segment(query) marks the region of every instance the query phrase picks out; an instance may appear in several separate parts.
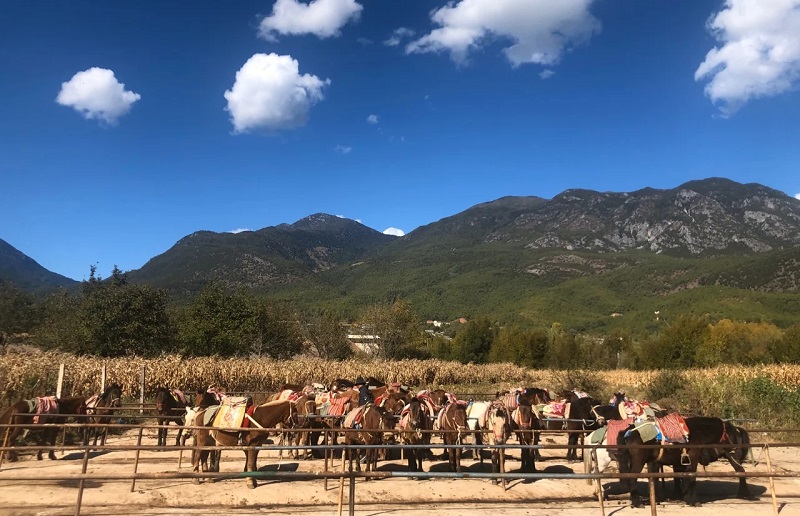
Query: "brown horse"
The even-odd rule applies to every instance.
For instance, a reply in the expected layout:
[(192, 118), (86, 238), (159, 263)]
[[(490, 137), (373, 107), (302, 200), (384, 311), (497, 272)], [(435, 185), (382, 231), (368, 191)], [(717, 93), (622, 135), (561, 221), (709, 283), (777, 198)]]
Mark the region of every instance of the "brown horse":
[(522, 472), (536, 472), (535, 464), (536, 456), (535, 452), (531, 450), (531, 446), (534, 442), (535, 430), (539, 430), (539, 421), (535, 416), (532, 407), (528, 405), (520, 404), (511, 415), (510, 422), (512, 430), (516, 432), (521, 448)]
[[(263, 445), (268, 439), (270, 430), (275, 431), (279, 425), (285, 426), (293, 424), (291, 420), (297, 416), (289, 400), (274, 400), (254, 407), (250, 416), (255, 423), (247, 419), (243, 425), (251, 429), (240, 432), (217, 430), (212, 427), (213, 418), (208, 422), (207, 428), (197, 429), (196, 435), (199, 446), (211, 446), (215, 444), (221, 446), (238, 446), (240, 442), (246, 446), (245, 452), (245, 473), (258, 471), (257, 465), (258, 447)], [(255, 488), (257, 484), (255, 477), (247, 477), (246, 481), (248, 488)], [(200, 462), (198, 456), (193, 458), (194, 471), (198, 471)], [(201, 426), (199, 418), (197, 418), (197, 426)]]
[[(464, 404), (457, 402), (451, 402), (444, 407), (440, 412), (438, 418), (440, 431), (445, 445), (459, 445), (463, 444), (462, 433), (468, 430), (466, 408)], [(450, 470), (453, 472), (462, 472), (460, 461), (462, 451), (460, 447), (447, 448)]]
[(167, 436), (168, 431), (167, 428), (170, 422), (175, 422), (178, 426), (178, 433), (176, 437), (175, 445), (179, 447), (184, 423), (186, 402), (167, 388), (163, 387), (159, 387), (156, 391), (156, 402), (157, 422), (159, 426), (158, 433), (158, 446), (166, 446)]
[[(426, 405), (415, 398), (411, 400), (406, 408), (402, 410), (402, 414), (398, 425), (401, 440), (404, 444), (419, 445), (430, 445), (430, 433), (425, 432), (432, 429), (431, 419)], [(424, 450), (420, 448), (413, 448), (406, 451), (409, 471), (416, 471), (423, 472), (423, 460)]]
[[(361, 444), (368, 445), (380, 445), (383, 441), (383, 433), (394, 427), (394, 418), (381, 407), (371, 403), (353, 410), (364, 410), (361, 418), (359, 431), (345, 431), (345, 445)], [(378, 455), (378, 449), (369, 448), (365, 450), (366, 464), (366, 471), (376, 471)], [(355, 459), (357, 471), (361, 472), (360, 454), (361, 450), (357, 448), (347, 447), (347, 458), (351, 461)]]
[[(37, 429), (33, 419), (37, 416), (37, 400), (20, 400), (8, 408), (0, 417), (0, 425), (14, 424), (25, 425), (31, 425), (31, 427), (13, 427), (7, 431), (8, 439), (7, 444), (11, 447), (15, 447), (17, 438), (26, 431), (36, 434), (38, 446), (54, 446), (58, 430), (57, 426), (42, 428)], [(85, 397), (80, 397), (54, 398), (57, 409), (55, 413), (51, 414), (38, 416), (38, 423), (43, 424), (51, 418), (57, 423), (65, 423), (69, 420), (65, 415), (82, 415), (86, 414)], [(16, 452), (12, 449), (9, 453), (9, 460), (13, 462), (18, 460)], [(54, 450), (49, 450), (48, 457), (52, 460), (56, 460)], [(42, 460), (42, 450), (37, 451), (37, 460)]]
[[(88, 419), (89, 423), (95, 425), (108, 425), (114, 412), (121, 407), (122, 390), (122, 386), (117, 384), (113, 384), (106, 388), (103, 393), (96, 397), (96, 400), (87, 400), (87, 414), (94, 416)], [(95, 426), (87, 428), (87, 443), (89, 438), (94, 437), (93, 446), (97, 445), (98, 437), (101, 441), (101, 446), (105, 445), (108, 430), (107, 426)]]

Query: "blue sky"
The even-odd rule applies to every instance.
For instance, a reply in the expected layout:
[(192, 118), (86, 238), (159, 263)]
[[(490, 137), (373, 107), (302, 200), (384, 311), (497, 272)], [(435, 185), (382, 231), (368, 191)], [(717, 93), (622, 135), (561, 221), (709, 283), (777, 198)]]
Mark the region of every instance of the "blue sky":
[(453, 2), (408, 0), (222, 1), (57, 2), (9, 0), (0, 17), (0, 175), (0, 237), (51, 270), (76, 279), (87, 278), (91, 263), (106, 277), (114, 265), (133, 270), (196, 230), (260, 229), (322, 212), (349, 217), (381, 232), (392, 227), (406, 232), (506, 194), (550, 197), (570, 187), (624, 192), (646, 187), (671, 188), (689, 180), (715, 176), (764, 184), (795, 196), (800, 190), (800, 0), (457, 0)]

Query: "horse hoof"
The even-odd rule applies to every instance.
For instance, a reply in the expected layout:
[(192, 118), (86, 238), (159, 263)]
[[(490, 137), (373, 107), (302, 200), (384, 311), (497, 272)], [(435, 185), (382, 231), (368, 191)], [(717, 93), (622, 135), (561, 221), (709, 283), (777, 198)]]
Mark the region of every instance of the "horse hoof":
[(198, 485), (201, 483), (199, 478), (193, 478), (192, 481), (193, 484)]

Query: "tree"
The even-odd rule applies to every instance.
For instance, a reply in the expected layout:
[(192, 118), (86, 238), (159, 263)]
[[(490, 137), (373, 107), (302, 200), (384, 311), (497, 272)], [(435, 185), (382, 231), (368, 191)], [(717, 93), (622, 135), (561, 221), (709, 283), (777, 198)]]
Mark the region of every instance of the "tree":
[(390, 305), (378, 304), (368, 307), (360, 319), (361, 326), (370, 334), (376, 336), (375, 349), (375, 354), (381, 358), (390, 359), (401, 359), (416, 356), (423, 347), (423, 340), (421, 332), (417, 328), (418, 318), (412, 309), (410, 304), (402, 300), (398, 300)]
[(489, 320), (485, 318), (479, 318), (474, 320), (469, 321), (453, 340), (453, 346), (455, 358), (463, 363), (484, 363), (488, 361), (491, 348), (495, 337), (495, 333)]
[(0, 281), (0, 335), (4, 334), (24, 333), (29, 332), (38, 324), (39, 314), (35, 303), (33, 297), (8, 282)]
[(542, 329), (525, 330), (516, 327), (512, 328), (502, 328), (493, 341), (489, 354), (489, 362), (512, 362), (518, 365), (529, 367), (544, 367), (547, 353), (548, 340), (546, 331)]
[(305, 315), (302, 327), (302, 334), (312, 354), (321, 358), (336, 360), (342, 360), (353, 356), (353, 351), (347, 338), (345, 329), (336, 315), (329, 311), (321, 311)]
[(294, 314), (278, 305), (250, 298), (251, 312), (250, 320), (244, 331), (243, 337), (249, 341), (250, 351), (258, 356), (266, 355), (271, 358), (280, 359), (288, 359), (302, 351), (302, 339), (296, 323), (296, 318)]
[(187, 314), (182, 319), (182, 324), (179, 332), (184, 354), (197, 356), (212, 355), (227, 356), (242, 355), (247, 351), (243, 344), (247, 328), (254, 314), (243, 295), (229, 295), (219, 284), (211, 282), (205, 287), (190, 305)]
[(165, 292), (146, 285), (128, 285), (125, 274), (115, 266), (110, 279), (105, 282), (96, 276), (94, 266), (90, 270), (90, 279), (82, 284), (78, 313), (85, 343), (78, 351), (94, 353), (102, 356), (153, 355), (171, 350), (174, 340), (174, 330), (167, 312), (167, 297)]
[(669, 369), (690, 367), (694, 365), (697, 350), (706, 338), (709, 331), (709, 326), (705, 319), (697, 316), (681, 316), (665, 327), (660, 334), (649, 339), (642, 343), (640, 350), (641, 363), (644, 367)]

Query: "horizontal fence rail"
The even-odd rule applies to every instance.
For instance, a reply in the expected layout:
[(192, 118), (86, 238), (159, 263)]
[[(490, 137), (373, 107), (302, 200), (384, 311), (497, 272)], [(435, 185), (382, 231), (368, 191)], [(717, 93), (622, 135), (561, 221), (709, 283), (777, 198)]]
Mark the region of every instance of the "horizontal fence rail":
[[(749, 448), (753, 450), (764, 450), (769, 468), (768, 472), (680, 472), (602, 473), (597, 471), (589, 473), (505, 472), (503, 468), (499, 473), (479, 472), (352, 471), (352, 458), (349, 469), (345, 468), (345, 450), (397, 450), (402, 454), (408, 451), (420, 449), (452, 449), (497, 451), (502, 458), (506, 452), (513, 450), (581, 450), (585, 453), (593, 453), (598, 449), (660, 449), (663, 445), (547, 444), (447, 444), (441, 443), (419, 444), (335, 444), (295, 445), (273, 444), (218, 446), (158, 446), (142, 444), (143, 431), (163, 429), (163, 425), (145, 422), (155, 418), (155, 415), (113, 413), (87, 416), (63, 414), (47, 414), (47, 418), (74, 418), (85, 422), (87, 417), (107, 417), (124, 420), (141, 420), (139, 424), (102, 424), (87, 422), (70, 423), (14, 424), (0, 425), (0, 436), (6, 436), (0, 449), (0, 467), (4, 454), (12, 450), (25, 451), (35, 450), (83, 452), (82, 472), (68, 475), (25, 474), (24, 469), (16, 467), (12, 476), (0, 475), (0, 482), (78, 480), (76, 514), (80, 514), (85, 481), (132, 481), (131, 491), (137, 480), (180, 479), (238, 479), (274, 480), (323, 479), (340, 481), (339, 509), (341, 514), (343, 481), (347, 479), (350, 483), (350, 514), (353, 514), (355, 501), (355, 480), (365, 478), (412, 478), (491, 479), (504, 481), (518, 479), (530, 480), (545, 479), (584, 479), (593, 481), (598, 485), (604, 480), (637, 479), (647, 480), (653, 489), (653, 480), (658, 479), (691, 478), (765, 478), (769, 480), (774, 510), (777, 506), (773, 481), (777, 478), (800, 478), (800, 471), (773, 471), (769, 455), (769, 448), (800, 448), (800, 442), (772, 443), (724, 444), (725, 448)], [(138, 472), (140, 453), (164, 450), (214, 451), (322, 451), (325, 455), (325, 469), (321, 471), (176, 472)], [(69, 429), (80, 431), (92, 428), (104, 428), (121, 431), (138, 430), (137, 445), (110, 444), (106, 445), (77, 444), (54, 446), (7, 446), (7, 434), (14, 428), (25, 428), (31, 430), (59, 429), (65, 432)], [(301, 432), (316, 432), (324, 435), (326, 444), (329, 437), (351, 433), (377, 432), (398, 437), (404, 432), (395, 429), (289, 428), (222, 428), (206, 426), (177, 426), (172, 425), (171, 429), (181, 428), (185, 431), (202, 430), (219, 430), (235, 433), (241, 431), (250, 434), (268, 433), (278, 435)], [(86, 473), (91, 451), (136, 451), (133, 473)], [(424, 430), (420, 434), (441, 435), (448, 433), (469, 436), (475, 434), (491, 434), (485, 430), (464, 430), (453, 432), (438, 430)], [(584, 430), (542, 430), (517, 430), (513, 433), (567, 434), (576, 433), (586, 434)], [(331, 466), (336, 452), (342, 453), (342, 468), (338, 471), (328, 470), (329, 456)], [(674, 444), (676, 448), (685, 449), (712, 448), (719, 445), (697, 444)], [(750, 434), (775, 432), (794, 433), (800, 430), (750, 429)], [(655, 511), (655, 497), (651, 495), (651, 510)], [(604, 511), (602, 498), (598, 498), (600, 509)], [(115, 412), (128, 409), (120, 406)]]

